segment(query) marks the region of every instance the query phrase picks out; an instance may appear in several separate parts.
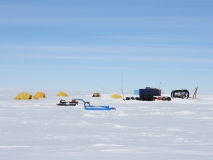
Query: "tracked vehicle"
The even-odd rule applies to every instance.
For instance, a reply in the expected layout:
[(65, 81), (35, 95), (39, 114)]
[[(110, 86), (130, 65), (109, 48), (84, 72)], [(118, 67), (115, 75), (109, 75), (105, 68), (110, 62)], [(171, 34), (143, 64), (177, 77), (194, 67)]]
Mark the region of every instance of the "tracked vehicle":
[(188, 99), (189, 97), (189, 91), (185, 89), (181, 89), (183, 90), (173, 90), (171, 93), (171, 97), (174, 98), (183, 98), (184, 100), (184, 98)]

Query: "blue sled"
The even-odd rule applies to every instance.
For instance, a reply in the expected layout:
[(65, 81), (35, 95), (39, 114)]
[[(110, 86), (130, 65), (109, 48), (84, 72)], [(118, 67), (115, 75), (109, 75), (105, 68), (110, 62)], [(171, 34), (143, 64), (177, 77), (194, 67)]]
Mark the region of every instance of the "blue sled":
[(94, 106), (90, 105), (90, 102), (86, 102), (82, 99), (76, 99), (84, 102), (84, 109), (87, 110), (116, 110), (116, 108), (107, 106)]

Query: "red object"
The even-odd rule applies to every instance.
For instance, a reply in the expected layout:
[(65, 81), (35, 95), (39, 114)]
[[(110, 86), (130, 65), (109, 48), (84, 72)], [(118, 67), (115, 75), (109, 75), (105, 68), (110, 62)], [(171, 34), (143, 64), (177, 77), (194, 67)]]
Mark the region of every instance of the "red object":
[(158, 97), (157, 100), (162, 100), (162, 97)]

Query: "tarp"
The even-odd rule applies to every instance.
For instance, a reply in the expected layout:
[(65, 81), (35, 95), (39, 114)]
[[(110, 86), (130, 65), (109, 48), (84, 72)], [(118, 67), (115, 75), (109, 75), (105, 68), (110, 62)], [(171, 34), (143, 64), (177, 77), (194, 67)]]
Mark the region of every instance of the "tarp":
[(98, 92), (94, 93), (92, 97), (101, 97), (100, 93), (96, 93)]
[(61, 92), (57, 94), (57, 96), (61, 96), (68, 97), (68, 94), (64, 92)]
[(40, 98), (45, 98), (45, 93), (41, 92), (37, 92), (34, 96), (33, 98), (36, 100), (38, 100)]
[(137, 95), (139, 95), (139, 90), (134, 90), (134, 94)]
[(21, 92), (18, 96), (13, 99), (20, 100), (28, 100), (32, 98), (32, 95), (25, 92)]
[(117, 94), (113, 94), (111, 97), (111, 98), (116, 99), (122, 98), (122, 96)]

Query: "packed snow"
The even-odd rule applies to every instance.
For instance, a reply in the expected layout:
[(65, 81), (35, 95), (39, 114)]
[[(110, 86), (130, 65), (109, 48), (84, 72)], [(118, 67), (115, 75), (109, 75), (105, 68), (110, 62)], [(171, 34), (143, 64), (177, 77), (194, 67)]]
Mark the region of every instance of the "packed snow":
[[(126, 101), (119, 99), (113, 99), (109, 97), (114, 93), (108, 94), (101, 94), (101, 97), (93, 98), (92, 93), (68, 92), (69, 97), (57, 97), (57, 92), (53, 91), (45, 91), (46, 98), (35, 100), (13, 100), (21, 92), (21, 90), (0, 90), (0, 159), (22, 160), (25, 159), (29, 160), (48, 159), (54, 160), (61, 159), (135, 159), (203, 159), (213, 159), (213, 95), (198, 95), (197, 99), (182, 99), (174, 98), (170, 101), (155, 101), (149, 102), (132, 100)], [(74, 98), (80, 98), (90, 102), (93, 105), (108, 105), (116, 108), (116, 110), (106, 111), (88, 111), (84, 110), (83, 103), (79, 101), (79, 104), (75, 106), (56, 106), (60, 99), (69, 101)], [(135, 95), (127, 94), (124, 96), (137, 96)], [(30, 93), (34, 96), (35, 92)]]

